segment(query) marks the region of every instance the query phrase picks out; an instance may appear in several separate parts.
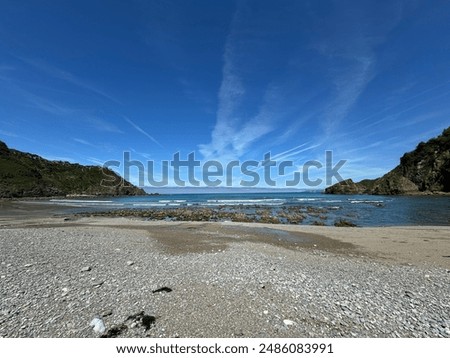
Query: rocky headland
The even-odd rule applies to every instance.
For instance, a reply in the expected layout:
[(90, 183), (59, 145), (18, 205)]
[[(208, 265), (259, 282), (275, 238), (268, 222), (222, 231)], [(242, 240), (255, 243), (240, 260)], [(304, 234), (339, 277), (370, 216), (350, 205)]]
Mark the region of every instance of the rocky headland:
[(356, 183), (351, 179), (347, 179), (325, 189), (325, 193), (330, 194), (364, 194), (387, 195), (409, 195), (432, 194), (443, 194), (450, 193), (450, 127), (443, 131), (441, 135), (426, 142), (419, 143), (415, 150), (403, 155), (400, 160), (400, 164), (391, 171), (379, 178), (371, 180), (367, 179)]
[(128, 182), (111, 170), (97, 166), (85, 166), (62, 161), (53, 161), (47, 160), (37, 155), (23, 152), (9, 148), (5, 143), (0, 141), (0, 198), (42, 197), (61, 196), (107, 196), (130, 195), (146, 195), (145, 191)]

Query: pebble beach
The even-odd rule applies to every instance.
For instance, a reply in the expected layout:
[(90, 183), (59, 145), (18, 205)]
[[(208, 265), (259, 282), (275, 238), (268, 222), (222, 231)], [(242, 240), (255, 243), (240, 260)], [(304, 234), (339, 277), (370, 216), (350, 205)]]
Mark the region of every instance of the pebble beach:
[(222, 222), (174, 222), (148, 221), (136, 218), (57, 216), (49, 209), (19, 214), (20, 208), (3, 204), (0, 222), (0, 337), (371, 337), (450, 337), (450, 227), (388, 227), (384, 228), (328, 227)]

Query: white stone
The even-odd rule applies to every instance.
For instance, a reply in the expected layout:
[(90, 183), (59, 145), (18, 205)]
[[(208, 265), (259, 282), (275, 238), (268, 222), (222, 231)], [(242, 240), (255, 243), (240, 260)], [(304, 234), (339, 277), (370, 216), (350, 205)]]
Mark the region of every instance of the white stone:
[(294, 326), (296, 323), (293, 321), (288, 319), (284, 319), (286, 320), (283, 320), (283, 323), (287, 326)]
[(94, 332), (101, 334), (103, 334), (106, 330), (106, 328), (102, 319), (98, 317), (96, 317), (91, 321), (90, 326), (93, 327)]

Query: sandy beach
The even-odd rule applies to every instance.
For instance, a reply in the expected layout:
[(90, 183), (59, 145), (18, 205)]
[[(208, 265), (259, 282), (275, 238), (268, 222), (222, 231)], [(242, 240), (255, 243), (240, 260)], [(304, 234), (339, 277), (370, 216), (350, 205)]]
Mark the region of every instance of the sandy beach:
[[(0, 337), (97, 337), (103, 335), (111, 337), (450, 337), (450, 227), (406, 227), (356, 228), (221, 222), (168, 222), (137, 219), (60, 215), (57, 208), (37, 204), (29, 206), (14, 202), (0, 202), (0, 292)], [(102, 321), (105, 329), (96, 333), (90, 325), (94, 317)]]

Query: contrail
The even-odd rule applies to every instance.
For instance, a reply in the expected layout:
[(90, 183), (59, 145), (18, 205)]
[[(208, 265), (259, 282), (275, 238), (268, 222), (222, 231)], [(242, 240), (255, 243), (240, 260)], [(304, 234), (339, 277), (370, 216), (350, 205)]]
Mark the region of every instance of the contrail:
[(138, 131), (147, 137), (152, 141), (159, 146), (164, 149), (164, 147), (153, 137), (140, 127), (128, 118), (126, 117), (123, 118)]

